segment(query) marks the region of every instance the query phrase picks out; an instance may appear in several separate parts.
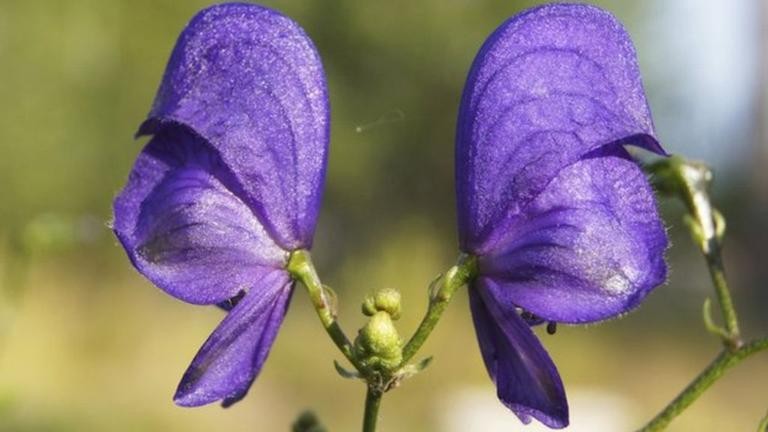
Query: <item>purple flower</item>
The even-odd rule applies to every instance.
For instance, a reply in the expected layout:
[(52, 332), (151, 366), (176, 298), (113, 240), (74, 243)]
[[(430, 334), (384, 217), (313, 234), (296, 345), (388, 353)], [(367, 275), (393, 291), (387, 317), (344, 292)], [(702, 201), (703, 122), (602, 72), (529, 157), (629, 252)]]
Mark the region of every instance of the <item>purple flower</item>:
[(329, 111), (324, 73), (317, 51), (303, 30), (292, 20), (272, 10), (255, 5), (225, 4), (208, 8), (197, 14), (183, 31), (172, 54), (148, 119), (141, 125), (138, 134), (153, 136), (136, 160), (127, 184), (114, 203), (114, 230), (136, 268), (152, 282), (171, 295), (186, 302), (203, 305), (219, 304), (230, 312), (201, 348), (181, 381), (174, 399), (181, 406), (197, 406), (221, 400), (225, 406), (243, 398), (265, 361), (287, 309), (294, 284), (285, 268), (290, 251), (310, 248), (321, 199), (329, 134)]
[(636, 307), (651, 290), (665, 281), (666, 268), (663, 256), (668, 242), (648, 181), (622, 145), (630, 144), (664, 155), (656, 139), (631, 40), (620, 23), (609, 13), (588, 5), (552, 4), (529, 10), (505, 22), (485, 42), (471, 68), (462, 99), (457, 130), (456, 173), (460, 247), (478, 258), (478, 274), (470, 288), (470, 303), (480, 347), (489, 374), (497, 385), (499, 399), (527, 424), (532, 417), (555, 429), (568, 425), (568, 408), (562, 383), (554, 364), (529, 327), (537, 322), (588, 323), (619, 316)]

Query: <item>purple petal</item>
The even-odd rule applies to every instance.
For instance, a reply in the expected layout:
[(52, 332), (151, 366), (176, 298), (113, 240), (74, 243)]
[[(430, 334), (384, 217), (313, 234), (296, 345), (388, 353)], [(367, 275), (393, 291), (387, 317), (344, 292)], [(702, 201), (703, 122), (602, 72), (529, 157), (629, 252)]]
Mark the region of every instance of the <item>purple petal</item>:
[(265, 271), (285, 266), (286, 252), (276, 245), (250, 209), (242, 200), (231, 174), (204, 140), (181, 128), (165, 128), (150, 141), (137, 159), (126, 186), (114, 203), (114, 229), (136, 268), (156, 285), (179, 299), (196, 304), (211, 304), (224, 301), (238, 294), (240, 290), (252, 287)]
[(182, 406), (198, 406), (222, 400), (224, 405), (228, 406), (244, 397), (265, 361), (287, 309), (292, 291), (290, 279), (285, 271), (275, 270), (256, 282), (257, 288), (252, 289), (231, 311), (203, 345), (185, 373), (174, 397), (175, 403)]
[(487, 282), (481, 279), (469, 289), (471, 310), (482, 355), (489, 374), (496, 385), (499, 399), (525, 423), (529, 423), (532, 417), (552, 428), (562, 428), (568, 426), (568, 406), (562, 382), (555, 366), (547, 353), (529, 327), (517, 314), (514, 308), (506, 309), (499, 307), (491, 292), (486, 291)]
[(514, 17), (500, 26), (485, 43), (476, 58), (469, 74), (461, 104), (457, 128), (456, 173), (459, 224), (462, 250), (478, 254), (487, 252), (490, 229), (519, 214), (524, 206), (535, 197), (560, 170), (598, 147), (617, 142), (636, 145), (663, 154), (655, 138), (651, 116), (644, 93), (633, 45), (622, 25), (609, 13), (593, 6), (573, 4), (556, 4), (539, 7)]
[(624, 313), (635, 307), (655, 287), (663, 283), (666, 277), (664, 254), (667, 244), (666, 233), (656, 209), (653, 193), (640, 168), (630, 160), (624, 149), (616, 147), (613, 155), (601, 152), (565, 168), (508, 228), (500, 227), (497, 243), (492, 246), (494, 252), (481, 258), (480, 272), (498, 283), (493, 289), (498, 301), (507, 308), (520, 307), (550, 321), (581, 323), (605, 319)]
[(324, 179), (329, 135), (329, 111), (325, 78), (320, 59), (312, 42), (296, 23), (275, 11), (257, 5), (239, 4), (222, 4), (205, 9), (193, 18), (181, 35), (172, 54), (148, 120), (140, 128), (139, 134), (153, 134), (169, 123), (179, 123), (187, 126), (209, 142), (243, 187), (245, 199), (278, 244), (286, 250), (310, 247), (318, 212)]

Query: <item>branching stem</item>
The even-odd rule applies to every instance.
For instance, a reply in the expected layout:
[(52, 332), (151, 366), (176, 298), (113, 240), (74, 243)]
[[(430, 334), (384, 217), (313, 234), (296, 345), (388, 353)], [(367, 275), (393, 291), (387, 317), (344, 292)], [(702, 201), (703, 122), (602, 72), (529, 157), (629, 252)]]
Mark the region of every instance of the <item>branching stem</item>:
[(652, 432), (664, 430), (672, 420), (685, 410), (689, 406), (730, 368), (738, 364), (748, 357), (761, 351), (768, 349), (768, 339), (761, 339), (744, 345), (734, 351), (725, 349), (672, 401), (644, 427), (638, 432)]
[(648, 171), (654, 176), (654, 181), (659, 191), (678, 198), (682, 201), (688, 211), (684, 219), (694, 240), (704, 256), (715, 290), (723, 321), (724, 327), (717, 326), (711, 317), (708, 299), (704, 305), (704, 320), (707, 330), (719, 337), (724, 347), (720, 353), (685, 389), (645, 426), (639, 431), (648, 432), (663, 430), (676, 417), (680, 414), (729, 369), (755, 353), (768, 349), (768, 338), (756, 340), (744, 345), (740, 332), (737, 315), (728, 285), (722, 260), (721, 247), (725, 229), (725, 219), (712, 205), (709, 191), (713, 176), (711, 170), (704, 164), (688, 161), (676, 155), (648, 167)]

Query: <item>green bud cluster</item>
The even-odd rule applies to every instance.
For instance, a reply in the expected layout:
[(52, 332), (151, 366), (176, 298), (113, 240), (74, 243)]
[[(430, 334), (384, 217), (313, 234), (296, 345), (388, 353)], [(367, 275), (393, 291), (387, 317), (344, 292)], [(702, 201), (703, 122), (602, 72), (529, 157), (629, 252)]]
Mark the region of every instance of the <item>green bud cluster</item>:
[(386, 312), (394, 320), (400, 319), (401, 309), (401, 296), (400, 292), (392, 288), (385, 288), (376, 291), (372, 295), (368, 295), (365, 299), (362, 305), (362, 312), (367, 316), (373, 316), (378, 312)]
[(376, 373), (380, 375), (388, 375), (402, 363), (402, 350), (403, 342), (393, 322), (400, 317), (401, 309), (401, 300), (400, 293), (393, 289), (381, 289), (370, 295), (364, 301), (362, 307), (363, 313), (371, 318), (359, 332), (354, 344), (355, 355), (363, 369), (370, 373)]

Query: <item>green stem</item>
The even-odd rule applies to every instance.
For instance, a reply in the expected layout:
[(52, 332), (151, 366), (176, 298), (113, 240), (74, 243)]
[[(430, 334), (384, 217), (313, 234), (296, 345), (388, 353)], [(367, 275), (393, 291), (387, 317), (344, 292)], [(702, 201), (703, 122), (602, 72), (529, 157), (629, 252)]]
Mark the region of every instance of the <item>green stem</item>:
[(739, 347), (741, 343), (738, 321), (726, 280), (721, 257), (721, 243), (725, 230), (725, 219), (712, 205), (709, 192), (713, 178), (712, 170), (704, 164), (690, 161), (678, 156), (673, 156), (648, 166), (647, 171), (651, 174), (657, 189), (662, 193), (678, 197), (687, 208), (688, 214), (685, 218), (694, 239), (705, 257), (715, 288), (725, 328), (724, 344), (733, 350)]
[(742, 344), (737, 315), (733, 303), (725, 274), (719, 249), (719, 247), (716, 247), (708, 253), (704, 253), (710, 274), (716, 293), (728, 338), (724, 339), (725, 344), (731, 349), (736, 349)]
[(768, 349), (768, 338), (746, 344), (735, 350), (723, 350), (704, 371), (703, 371), (662, 411), (638, 432), (650, 432), (663, 430), (669, 423), (689, 406), (705, 391), (721, 377), (726, 370), (736, 365), (748, 357), (761, 351)]
[(458, 263), (446, 272), (444, 276), (437, 282), (439, 285), (435, 291), (431, 294), (430, 302), (427, 311), (418, 328), (403, 349), (403, 359), (401, 364), (405, 364), (416, 354), (433, 330), (456, 291), (475, 277), (477, 273), (477, 258), (470, 255), (462, 254), (459, 258)]
[(328, 291), (322, 284), (312, 262), (310, 253), (306, 250), (296, 250), (291, 253), (287, 267), (290, 274), (304, 285), (320, 320), (323, 326), (333, 341), (350, 363), (360, 370), (359, 364), (354, 357), (351, 343), (339, 325), (336, 319), (336, 315), (335, 306), (328, 295)]
[(721, 244), (725, 231), (725, 218), (712, 206), (709, 191), (713, 177), (711, 170), (704, 164), (688, 161), (680, 157), (674, 156), (649, 166), (648, 170), (654, 177), (654, 182), (660, 192), (679, 197), (689, 212), (684, 218), (694, 239), (705, 258), (716, 293), (724, 324), (724, 328), (714, 324), (709, 312), (709, 300), (704, 303), (704, 319), (707, 329), (721, 338), (725, 348), (712, 363), (651, 421), (640, 431), (655, 431), (664, 429), (671, 421), (691, 404), (730, 368), (752, 354), (768, 349), (768, 339), (762, 339), (743, 345), (740, 333), (737, 316), (725, 275), (721, 252)]
[(363, 432), (375, 432), (378, 418), (378, 412), (383, 394), (380, 390), (376, 389), (371, 386), (368, 386), (365, 403), (365, 411), (363, 421)]
[(712, 174), (708, 167), (694, 164), (683, 164), (680, 169), (685, 191), (683, 200), (691, 216), (695, 219), (696, 223), (689, 226), (692, 234), (697, 241), (699, 247), (705, 258), (716, 293), (726, 331), (729, 337), (723, 342), (733, 350), (741, 344), (737, 315), (731, 297), (725, 275), (720, 246), (725, 226), (718, 227), (718, 222), (724, 225), (724, 219), (715, 217), (717, 213), (712, 205), (709, 190)]

